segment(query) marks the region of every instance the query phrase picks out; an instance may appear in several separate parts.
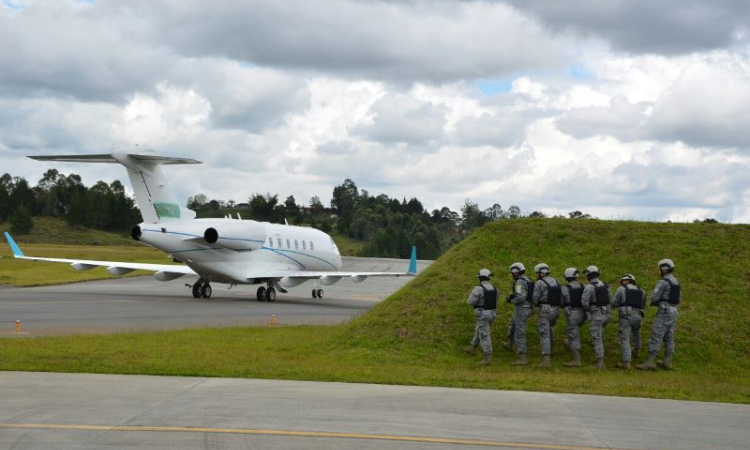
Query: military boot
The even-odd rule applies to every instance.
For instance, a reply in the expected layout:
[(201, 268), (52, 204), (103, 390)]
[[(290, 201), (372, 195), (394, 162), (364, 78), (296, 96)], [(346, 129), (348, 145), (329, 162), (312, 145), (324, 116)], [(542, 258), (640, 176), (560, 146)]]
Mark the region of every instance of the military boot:
[(503, 342), (502, 345), (507, 351), (512, 352), (513, 352), (513, 347), (514, 345), (513, 340), (509, 340)]
[(597, 362), (594, 366), (596, 369), (601, 370), (605, 370), (606, 368), (603, 358), (599, 358), (598, 357)]
[(491, 363), (491, 355), (489, 354), (484, 354), (482, 359), (479, 364), (483, 366), (489, 366)]
[(565, 367), (581, 367), (581, 359), (580, 352), (578, 352), (574, 351), (573, 357), (572, 360), (564, 364)]
[(528, 363), (526, 356), (526, 354), (518, 354), (518, 358), (516, 361), (512, 362), (511, 361), (511, 365), (516, 366), (526, 366)]
[(615, 365), (619, 368), (625, 370), (631, 370), (631, 365), (629, 361), (627, 362), (619, 362)]
[(477, 353), (477, 346), (469, 346), (464, 348), (463, 347), (463, 352), (471, 356), (475, 356)]
[(538, 366), (536, 367), (546, 368), (550, 368), (552, 367), (551, 362), (551, 357), (548, 355), (544, 355), (542, 356), (542, 360)]
[(642, 364), (636, 365), (637, 370), (656, 370), (656, 356), (650, 354), (648, 360)]
[(672, 357), (670, 356), (666, 356), (663, 361), (662, 359), (657, 361), (657, 365), (667, 370), (672, 370), (673, 368), (671, 361)]

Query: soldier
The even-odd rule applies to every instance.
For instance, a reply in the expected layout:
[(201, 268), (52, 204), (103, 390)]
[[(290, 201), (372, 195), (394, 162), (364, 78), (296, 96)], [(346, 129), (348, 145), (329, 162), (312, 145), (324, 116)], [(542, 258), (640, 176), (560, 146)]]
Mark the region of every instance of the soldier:
[(569, 284), (562, 286), (563, 303), (567, 325), (566, 330), (567, 334), (566, 347), (573, 353), (573, 357), (571, 361), (563, 365), (567, 367), (581, 367), (581, 359), (580, 352), (581, 348), (580, 337), (580, 329), (586, 320), (586, 315), (583, 309), (582, 302), (582, 296), (584, 288), (578, 280), (579, 273), (578, 269), (573, 267), (565, 269), (564, 276)]
[(523, 264), (517, 262), (510, 265), (510, 272), (513, 278), (512, 290), (507, 302), (514, 304), (514, 311), (509, 331), (509, 338), (514, 339), (515, 345), (517, 349), (518, 359), (510, 364), (515, 365), (527, 365), (526, 348), (526, 327), (528, 319), (533, 313), (533, 301), (532, 299), (534, 284), (532, 280), (525, 276), (525, 268)]
[(582, 304), (583, 308), (587, 313), (590, 324), (590, 331), (594, 347), (595, 355), (597, 359), (596, 368), (600, 369), (605, 369), (604, 360), (604, 330), (606, 326), (610, 321), (610, 305), (611, 297), (608, 285), (602, 282), (599, 278), (600, 274), (599, 269), (595, 266), (590, 266), (584, 271), (589, 283), (585, 287), (582, 296)]
[[(677, 306), (681, 303), (681, 287), (673, 272), (675, 265), (671, 259), (663, 259), (658, 264), (662, 278), (656, 285), (651, 297), (651, 305), (657, 307), (658, 311), (654, 320), (649, 345), (649, 356), (646, 362), (635, 367), (641, 370), (655, 370), (657, 364), (663, 368), (668, 370), (672, 369), (672, 357), (675, 350), (675, 331), (678, 314)], [(657, 362), (656, 358), (661, 348), (662, 341), (665, 341), (665, 359)]]
[(542, 361), (538, 367), (551, 367), (551, 357), (554, 340), (554, 326), (558, 318), (562, 299), (560, 283), (553, 277), (549, 276), (549, 266), (543, 262), (535, 266), (534, 270), (537, 275), (537, 281), (535, 282), (532, 296), (533, 304), (539, 308), (538, 319), (538, 324), (542, 354)]
[(471, 355), (476, 355), (477, 347), (481, 345), (483, 354), (483, 358), (480, 364), (485, 365), (490, 365), (492, 353), (491, 327), (495, 320), (496, 316), (496, 308), (498, 296), (498, 292), (490, 281), (492, 274), (488, 269), (481, 269), (478, 274), (479, 285), (474, 287), (467, 301), (469, 305), (473, 306), (477, 324), (474, 336), (469, 347), (464, 348), (464, 352)]
[(612, 301), (612, 306), (618, 308), (619, 326), (618, 335), (621, 348), (621, 355), (622, 361), (617, 364), (617, 367), (626, 370), (631, 370), (631, 353), (630, 338), (632, 333), (634, 346), (633, 351), (633, 357), (638, 358), (641, 346), (641, 324), (644, 317), (644, 309), (646, 305), (645, 292), (636, 285), (636, 280), (632, 274), (627, 274), (620, 278), (620, 285), (617, 290)]

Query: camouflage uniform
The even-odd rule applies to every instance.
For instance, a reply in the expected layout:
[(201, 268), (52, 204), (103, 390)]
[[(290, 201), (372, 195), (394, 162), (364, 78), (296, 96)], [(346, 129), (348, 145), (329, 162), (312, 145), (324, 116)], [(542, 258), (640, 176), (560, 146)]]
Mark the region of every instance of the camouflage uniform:
[(509, 330), (509, 337), (515, 340), (518, 355), (526, 355), (526, 328), (527, 322), (533, 313), (533, 306), (531, 296), (534, 284), (527, 276), (523, 275), (513, 281), (512, 290), (510, 301), (514, 306), (514, 311)]
[(597, 305), (596, 286), (606, 286), (597, 276), (589, 280), (589, 284), (585, 285), (582, 300), (583, 310), (587, 311), (587, 315), (590, 322), (590, 332), (594, 347), (594, 351), (595, 355), (598, 360), (603, 360), (604, 356), (604, 329), (611, 319), (610, 314), (610, 308), (609, 289), (607, 288), (607, 305), (601, 304)]
[(537, 280), (534, 286), (532, 298), (534, 306), (539, 307), (538, 318), (538, 326), (540, 338), (542, 354), (544, 356), (551, 356), (554, 342), (554, 327), (559, 315), (559, 307), (561, 303), (560, 283), (553, 277), (549, 276), (545, 276)]
[[(619, 324), (618, 334), (621, 350), (622, 363), (630, 363), (631, 359), (631, 350), (630, 339), (632, 334), (634, 351), (636, 355), (640, 352), (641, 344), (641, 326), (644, 316), (643, 309), (645, 306), (645, 294), (642, 289), (633, 284), (626, 284), (618, 288), (612, 300), (612, 306), (618, 309), (618, 314)], [(628, 293), (630, 293), (630, 300), (628, 303)]]
[[(665, 343), (665, 357), (670, 359), (675, 350), (675, 330), (678, 317), (677, 305), (681, 302), (682, 297), (679, 291), (680, 283), (672, 273), (669, 273), (664, 275), (660, 281), (656, 285), (651, 297), (651, 305), (658, 307), (658, 311), (653, 323), (652, 331), (649, 346), (649, 355), (654, 356), (659, 353), (663, 340)], [(676, 290), (672, 294), (672, 285), (676, 286)]]
[(474, 336), (471, 343), (472, 347), (481, 346), (484, 355), (492, 355), (492, 350), (491, 327), (496, 318), (496, 300), (494, 305), (489, 305), (485, 310), (485, 290), (489, 292), (497, 292), (495, 287), (488, 281), (482, 280), (479, 286), (475, 286), (468, 299), (467, 303), (474, 307), (474, 312), (477, 323)]
[[(586, 315), (582, 305), (574, 304), (571, 298), (571, 290), (575, 291), (579, 289), (583, 290), (583, 285), (579, 282), (575, 280), (566, 285), (562, 286), (563, 305), (565, 308), (566, 319), (567, 325), (566, 330), (569, 341), (568, 345), (571, 351), (575, 354), (580, 354), (581, 345), (580, 336), (580, 329), (586, 321)], [(582, 302), (582, 299), (577, 300)]]

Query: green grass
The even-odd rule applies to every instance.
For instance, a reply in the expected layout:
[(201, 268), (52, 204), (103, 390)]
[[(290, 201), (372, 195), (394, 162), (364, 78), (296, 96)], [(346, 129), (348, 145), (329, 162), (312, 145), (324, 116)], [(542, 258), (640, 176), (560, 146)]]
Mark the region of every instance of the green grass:
[[(47, 217), (35, 217), (34, 222), (34, 227), (29, 234), (19, 235), (12, 234), (15, 240), (21, 244), (27, 243), (40, 244), (55, 244), (105, 246), (127, 246), (132, 247), (143, 246), (131, 238), (129, 232), (120, 233), (103, 231), (84, 227), (71, 227), (63, 219)], [(10, 230), (9, 222), (0, 222), (0, 233)]]
[[(0, 350), (0, 369), (73, 372), (124, 373), (270, 378), (510, 389), (750, 403), (750, 336), (748, 332), (750, 279), (748, 266), (750, 227), (743, 225), (689, 224), (663, 224), (577, 220), (527, 219), (492, 223), (461, 242), (401, 290), (363, 316), (344, 325), (329, 327), (244, 327), (124, 334), (3, 340)], [(488, 266), (498, 275), (494, 281), (506, 295), (511, 280), (505, 278), (509, 264), (519, 259), (529, 266), (541, 261), (551, 264), (555, 276), (568, 266), (599, 265), (604, 280), (612, 284), (625, 272), (632, 272), (647, 289), (657, 281), (656, 261), (668, 256), (677, 262), (677, 275), (683, 283), (684, 302), (678, 324), (676, 371), (648, 373), (613, 370), (619, 351), (614, 323), (606, 329), (606, 361), (611, 370), (599, 372), (591, 368), (563, 369), (560, 364), (569, 358), (562, 347), (564, 319), (556, 326), (557, 339), (552, 369), (509, 367), (513, 356), (499, 348), (510, 317), (510, 308), (503, 304), (493, 331), (496, 347), (493, 366), (478, 368), (477, 360), (460, 354), (473, 333), (473, 316), (465, 301), (479, 267)], [(540, 351), (534, 317), (529, 326), (530, 355), (533, 362)], [(584, 329), (584, 358), (593, 363), (590, 339)], [(643, 337), (647, 340), (654, 311), (647, 311)]]
[(332, 238), (333, 238), (339, 251), (342, 256), (362, 256), (364, 248), (366, 243), (362, 241), (351, 238), (347, 236), (343, 236), (338, 234), (332, 234)]

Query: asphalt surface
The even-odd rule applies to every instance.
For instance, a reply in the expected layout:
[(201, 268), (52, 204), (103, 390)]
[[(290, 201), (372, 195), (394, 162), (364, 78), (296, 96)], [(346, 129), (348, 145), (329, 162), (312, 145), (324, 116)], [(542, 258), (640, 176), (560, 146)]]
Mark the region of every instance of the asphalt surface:
[[(289, 294), (279, 294), (275, 303), (262, 303), (255, 300), (257, 286), (237, 286), (231, 289), (226, 285), (212, 284), (213, 294), (211, 299), (194, 299), (185, 284), (194, 282), (194, 278), (185, 277), (169, 282), (160, 282), (149, 276), (30, 288), (0, 288), (0, 336), (52, 335), (78, 333), (97, 333), (211, 326), (253, 325), (268, 324), (273, 314), (278, 324), (333, 324), (342, 322), (361, 314), (397, 290), (411, 279), (407, 277), (391, 278), (370, 278), (359, 284), (344, 279), (332, 286), (321, 286), (325, 291), (324, 299), (312, 299), (311, 294), (313, 283), (309, 282), (289, 290)], [(344, 258), (344, 271), (405, 271), (409, 265), (407, 260), (368, 258)], [(22, 335), (15, 334), (15, 320), (21, 320)], [(420, 271), (428, 266), (431, 261), (418, 261)]]
[(678, 450), (732, 450), (748, 448), (750, 416), (750, 406), (724, 404), (579, 395), (398, 386), (263, 380), (107, 375), (0, 372), (0, 448), (27, 449), (92, 449), (96, 448), (161, 449), (187, 448), (258, 449), (305, 448), (309, 449), (432, 448), (479, 448), (582, 450), (601, 449)]

